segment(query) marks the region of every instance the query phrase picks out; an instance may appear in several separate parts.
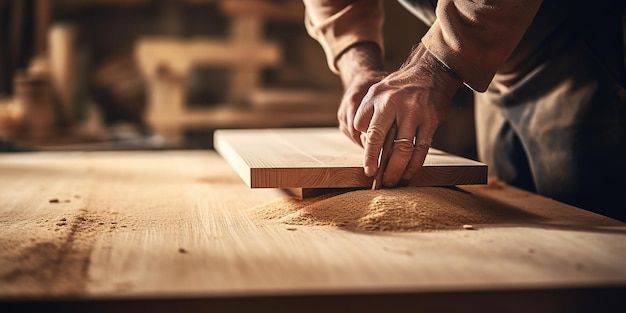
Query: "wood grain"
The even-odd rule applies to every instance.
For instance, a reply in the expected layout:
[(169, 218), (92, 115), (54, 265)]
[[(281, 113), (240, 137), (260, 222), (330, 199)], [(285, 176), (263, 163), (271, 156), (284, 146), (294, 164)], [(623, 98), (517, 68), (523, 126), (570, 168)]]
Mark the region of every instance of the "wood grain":
[[(469, 207), (487, 207), (486, 212), (510, 216), (501, 223), (474, 225), (476, 230), (452, 229), (424, 232), (356, 232), (329, 226), (286, 225), (275, 221), (256, 218), (253, 211), (288, 197), (277, 189), (249, 189), (223, 159), (213, 152), (198, 151), (130, 152), (0, 154), (0, 304), (17, 300), (16, 311), (20, 311), (34, 299), (53, 300), (52, 308), (62, 303), (102, 311), (102, 307), (136, 311), (142, 307), (133, 300), (143, 299), (141, 303), (157, 303), (155, 312), (163, 312), (168, 306), (159, 307), (164, 299), (177, 299), (188, 305), (185, 299), (230, 299), (220, 303), (231, 309), (242, 303), (250, 303), (257, 312), (271, 307), (278, 311), (327, 309), (331, 312), (341, 311), (347, 301), (360, 312), (402, 304), (436, 308), (473, 299), (477, 309), (486, 301), (493, 305), (506, 298), (534, 311), (566, 311), (574, 305), (593, 303), (615, 293), (614, 287), (626, 287), (626, 224), (501, 184), (466, 186), (457, 191), (459, 198), (470, 198)], [(287, 297), (286, 302), (265, 301), (266, 297)], [(332, 296), (321, 303), (313, 295)], [(102, 305), (103, 300), (116, 301), (114, 306)], [(570, 290), (565, 296), (553, 290)], [(514, 295), (497, 291), (518, 290)], [(527, 290), (544, 290), (536, 294)]]
[[(220, 130), (216, 131), (214, 141), (216, 150), (222, 155), (251, 188), (338, 188), (371, 187), (373, 178), (365, 176), (362, 168), (363, 150), (352, 142), (336, 128), (299, 128), (295, 129)], [(485, 184), (487, 180), (487, 166), (482, 163), (453, 155), (431, 148), (420, 173), (408, 184), (412, 186), (443, 186), (477, 184)]]

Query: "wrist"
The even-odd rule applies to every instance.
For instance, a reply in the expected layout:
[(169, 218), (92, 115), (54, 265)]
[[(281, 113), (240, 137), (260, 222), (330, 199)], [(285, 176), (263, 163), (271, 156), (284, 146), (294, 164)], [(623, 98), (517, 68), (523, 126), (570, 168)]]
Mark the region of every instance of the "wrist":
[(336, 64), (344, 87), (349, 85), (353, 78), (374, 73), (374, 75), (384, 76), (382, 52), (379, 46), (372, 42), (361, 42), (353, 45), (338, 56)]
[(430, 75), (433, 81), (438, 87), (446, 90), (452, 94), (458, 90), (463, 84), (462, 78), (456, 74), (453, 70), (440, 60), (420, 43), (412, 52), (407, 61), (402, 67), (408, 69), (412, 67), (424, 69)]

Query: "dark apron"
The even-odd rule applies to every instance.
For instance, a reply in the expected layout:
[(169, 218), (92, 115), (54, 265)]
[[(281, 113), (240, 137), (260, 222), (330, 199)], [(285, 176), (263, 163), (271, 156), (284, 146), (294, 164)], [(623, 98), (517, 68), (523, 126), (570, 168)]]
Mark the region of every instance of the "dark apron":
[[(598, 213), (626, 221), (626, 70), (624, 64), (623, 5), (608, 1), (603, 5), (590, 5), (583, 1), (552, 1), (546, 0), (514, 52), (499, 69), (486, 93), (475, 93), (475, 105), (477, 144), (480, 159), (489, 165), (490, 174), (516, 186)], [(428, 24), (433, 24), (436, 1), (398, 0), (406, 7), (410, 7), (412, 12), (421, 11), (415, 15)]]

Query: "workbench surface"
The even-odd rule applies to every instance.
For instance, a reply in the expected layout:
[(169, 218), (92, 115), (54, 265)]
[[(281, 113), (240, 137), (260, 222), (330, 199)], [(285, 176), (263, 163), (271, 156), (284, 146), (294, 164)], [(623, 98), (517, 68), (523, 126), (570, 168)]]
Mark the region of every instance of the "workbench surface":
[[(202, 311), (211, 308), (287, 311), (369, 311), (416, 305), (437, 310), (450, 308), (483, 309), (508, 307), (512, 311), (535, 309), (575, 311), (592, 308), (600, 302), (606, 306), (615, 306), (626, 285), (626, 224), (498, 183), (449, 189), (446, 197), (470, 199), (472, 206), (499, 217), (486, 224), (450, 225), (444, 229), (413, 231), (368, 231), (327, 224), (288, 224), (285, 220), (260, 218), (259, 210), (294, 200), (278, 189), (250, 189), (214, 151), (138, 151), (134, 152), (55, 152), (0, 155), (0, 307), (19, 309), (39, 307), (71, 309), (116, 310), (147, 308), (156, 312), (173, 308)], [(378, 191), (360, 191), (374, 202)]]

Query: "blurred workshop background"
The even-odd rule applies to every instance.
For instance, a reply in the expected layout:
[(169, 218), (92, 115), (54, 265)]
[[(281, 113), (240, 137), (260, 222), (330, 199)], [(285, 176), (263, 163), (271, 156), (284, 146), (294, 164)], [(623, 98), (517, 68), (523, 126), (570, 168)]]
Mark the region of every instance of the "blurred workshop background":
[[(314, 127), (337, 126), (336, 111), (342, 92), (341, 82), (327, 67), (322, 48), (307, 35), (303, 22), (304, 7), (300, 1), (285, 0), (0, 0), (0, 151), (43, 150), (190, 149), (212, 149), (212, 134), (215, 129), (235, 128)], [(426, 27), (395, 1), (384, 1), (387, 17), (384, 28), (387, 70), (392, 70), (401, 65), (410, 50), (426, 31)], [(433, 146), (466, 157), (475, 158), (475, 140), (473, 130), (473, 107), (471, 91), (462, 90), (448, 119), (435, 136)]]

